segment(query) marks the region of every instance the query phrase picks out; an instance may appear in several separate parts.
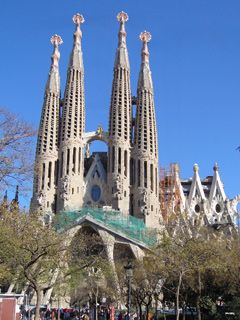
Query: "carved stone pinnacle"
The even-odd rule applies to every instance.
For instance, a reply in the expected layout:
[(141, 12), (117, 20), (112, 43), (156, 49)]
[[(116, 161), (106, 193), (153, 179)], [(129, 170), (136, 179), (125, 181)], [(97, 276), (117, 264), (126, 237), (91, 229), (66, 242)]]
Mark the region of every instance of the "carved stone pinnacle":
[(62, 38), (58, 35), (56, 34), (52, 36), (50, 40), (53, 45), (57, 46), (62, 44), (63, 43)]
[(193, 167), (194, 172), (198, 172), (199, 171), (199, 167), (198, 164), (195, 163)]
[(152, 37), (150, 33), (151, 32), (145, 31), (144, 31), (140, 33), (139, 37), (141, 41), (146, 43), (150, 41)]
[(82, 23), (84, 23), (85, 19), (84, 19), (83, 15), (82, 15), (78, 13), (74, 15), (72, 19), (74, 23), (74, 24), (79, 25)]
[(122, 11), (119, 13), (118, 12), (117, 19), (119, 22), (124, 22), (128, 21), (128, 14)]

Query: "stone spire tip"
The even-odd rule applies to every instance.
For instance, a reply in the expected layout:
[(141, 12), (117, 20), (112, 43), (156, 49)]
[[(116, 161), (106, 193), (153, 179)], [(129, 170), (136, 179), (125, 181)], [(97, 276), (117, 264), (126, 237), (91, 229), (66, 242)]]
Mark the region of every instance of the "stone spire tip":
[(193, 167), (194, 172), (198, 172), (199, 171), (199, 167), (197, 163), (195, 163)]
[(146, 31), (141, 32), (139, 36), (140, 40), (144, 43), (146, 43), (150, 42), (151, 38), (152, 38), (151, 33), (145, 30)]
[(129, 20), (128, 14), (122, 11), (118, 13), (117, 18), (118, 21), (124, 23)]
[(56, 34), (55, 34), (51, 37), (50, 42), (53, 44), (51, 45), (57, 46), (61, 45), (63, 42), (62, 38), (60, 36)]
[(77, 14), (74, 15), (72, 19), (75, 25), (76, 24), (78, 26), (80, 26), (80, 24), (84, 23), (85, 20), (82, 14), (77, 13)]
[(60, 58), (60, 53), (58, 49), (59, 45), (61, 45), (63, 43), (62, 38), (58, 35), (56, 34), (52, 36), (50, 40), (54, 48), (52, 56), (52, 67), (54, 67), (58, 68), (58, 62)]
[(217, 163), (215, 163), (213, 169), (214, 171), (218, 171), (219, 169), (219, 167)]
[[(123, 12), (118, 13), (117, 18), (117, 19), (120, 23), (119, 31), (118, 36), (118, 49), (126, 49), (126, 34), (127, 36), (125, 29), (125, 23), (128, 19), (128, 14), (122, 11)], [(128, 58), (124, 56), (127, 54), (123, 52), (120, 52), (117, 54), (118, 56), (115, 61), (115, 65), (120, 63), (118, 62), (123, 60), (125, 65), (129, 65), (128, 60), (127, 62)]]

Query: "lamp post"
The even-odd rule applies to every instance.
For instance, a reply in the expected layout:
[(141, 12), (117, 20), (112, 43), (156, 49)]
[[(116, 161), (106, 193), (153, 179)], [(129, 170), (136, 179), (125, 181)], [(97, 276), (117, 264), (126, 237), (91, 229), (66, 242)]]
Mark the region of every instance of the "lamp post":
[(125, 267), (124, 265), (125, 272), (126, 270), (126, 275), (128, 286), (128, 294), (127, 307), (127, 312), (129, 317), (130, 312), (131, 302), (131, 282), (133, 274), (133, 267), (131, 261), (128, 261), (127, 265)]

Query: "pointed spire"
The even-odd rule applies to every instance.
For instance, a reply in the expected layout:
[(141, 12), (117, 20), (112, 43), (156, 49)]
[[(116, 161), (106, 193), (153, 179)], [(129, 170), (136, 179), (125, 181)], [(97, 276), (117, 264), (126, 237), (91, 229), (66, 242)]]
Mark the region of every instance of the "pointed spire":
[(51, 58), (52, 61), (49, 74), (48, 81), (46, 87), (46, 91), (50, 91), (55, 93), (59, 93), (60, 91), (60, 84), (59, 67), (58, 63), (59, 63), (60, 56), (59, 47), (63, 42), (60, 36), (56, 34), (52, 36), (50, 40), (53, 46), (53, 52)]
[(141, 33), (139, 37), (143, 44), (141, 52), (141, 68), (139, 76), (138, 84), (138, 88), (140, 89), (144, 89), (151, 90), (153, 89), (151, 74), (151, 73), (149, 65), (149, 58), (148, 41), (149, 43), (151, 39), (151, 35), (149, 32), (145, 31), (141, 32)]
[(70, 68), (81, 69), (83, 70), (83, 65), (82, 50), (81, 46), (82, 32), (80, 28), (80, 25), (85, 22), (84, 16), (78, 13), (74, 15), (72, 19), (76, 27), (74, 34), (74, 42), (69, 66)]
[(215, 163), (213, 168), (214, 172), (212, 183), (210, 191), (209, 200), (210, 204), (213, 200), (215, 196), (216, 198), (217, 192), (221, 197), (224, 201), (225, 201), (227, 197), (226, 196), (224, 189), (224, 187), (219, 174), (219, 167), (217, 163)]
[(195, 163), (193, 167), (194, 175), (192, 180), (192, 184), (191, 185), (189, 194), (188, 199), (189, 204), (196, 195), (201, 196), (199, 197), (203, 200), (207, 200), (206, 199), (203, 188), (199, 174), (199, 168), (198, 164)]
[(17, 184), (16, 188), (14, 200), (17, 204), (19, 200), (19, 187)]
[(128, 54), (126, 44), (126, 39), (125, 22), (128, 21), (128, 14), (122, 11), (117, 15), (117, 19), (120, 23), (119, 31), (118, 36), (118, 46), (115, 59), (115, 68), (120, 67), (124, 67), (129, 69), (129, 65)]
[(122, 47), (126, 48), (126, 35), (125, 26), (125, 22), (128, 21), (128, 17), (127, 13), (126, 13), (122, 11), (117, 15), (117, 19), (120, 23), (120, 26), (118, 35), (119, 43), (118, 41), (118, 46), (119, 48)]
[(61, 45), (63, 43), (62, 38), (58, 35), (56, 34), (52, 36), (50, 40), (54, 48), (52, 56), (52, 66), (50, 67), (55, 68), (53, 67), (58, 68), (58, 64), (60, 57), (60, 53), (58, 49), (59, 45)]
[(7, 204), (8, 199), (7, 190), (6, 190), (4, 195), (3, 202), (6, 202)]

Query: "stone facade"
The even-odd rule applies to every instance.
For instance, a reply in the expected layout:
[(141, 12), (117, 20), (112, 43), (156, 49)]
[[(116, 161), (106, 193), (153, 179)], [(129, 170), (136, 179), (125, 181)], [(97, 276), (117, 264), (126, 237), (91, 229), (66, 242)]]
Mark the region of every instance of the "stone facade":
[[(74, 42), (67, 73), (67, 79), (63, 101), (62, 111), (60, 117), (60, 90), (58, 66), (59, 53), (57, 41), (54, 48), (55, 52), (47, 86), (38, 137), (33, 195), (31, 203), (31, 211), (40, 210), (52, 214), (66, 210), (75, 210), (85, 206), (110, 207), (121, 212), (126, 215), (130, 214), (144, 219), (147, 225), (156, 226), (160, 219), (158, 196), (158, 155), (156, 126), (151, 75), (149, 65), (147, 42), (143, 35), (142, 64), (140, 70), (138, 89), (136, 126), (132, 117), (133, 112), (130, 79), (130, 68), (127, 49), (125, 24), (128, 19), (128, 15), (121, 11), (117, 17), (119, 24), (118, 42), (113, 73), (112, 93), (110, 103), (109, 130), (105, 133), (100, 126), (95, 133), (85, 132), (84, 72), (81, 43), (82, 37), (80, 26), (84, 21), (83, 15), (77, 14), (72, 18), (76, 28), (74, 35)], [(89, 160), (89, 142), (94, 140), (103, 140), (108, 146), (107, 158), (103, 166), (103, 157), (96, 154)], [(140, 186), (134, 180), (130, 181), (130, 177), (137, 176), (139, 169), (142, 173)], [(150, 145), (145, 149), (146, 139), (144, 135), (145, 131), (149, 132)], [(44, 146), (41, 145), (43, 134), (47, 137)], [(49, 88), (52, 77), (56, 81), (51, 86), (52, 94)], [(140, 161), (141, 169), (132, 165)], [(50, 147), (53, 139), (54, 148)], [(54, 131), (54, 137), (49, 136)], [(49, 113), (53, 117), (49, 119)], [(88, 162), (92, 162), (89, 168)]]
[[(84, 207), (110, 207), (116, 210), (120, 210), (124, 215), (131, 215), (144, 220), (147, 227), (160, 228), (168, 212), (179, 212), (186, 213), (189, 219), (193, 222), (200, 217), (203, 222), (211, 225), (232, 223), (236, 222), (238, 197), (231, 200), (226, 197), (223, 186), (218, 173), (218, 167), (214, 165), (214, 175), (201, 181), (198, 172), (198, 165), (194, 166), (194, 174), (191, 180), (180, 180), (179, 169), (175, 165), (171, 179), (174, 183), (163, 188), (166, 179), (159, 179), (158, 145), (154, 101), (154, 94), (150, 68), (148, 43), (151, 39), (150, 32), (144, 31), (139, 35), (142, 42), (141, 61), (136, 97), (132, 97), (130, 79), (130, 66), (128, 56), (125, 25), (128, 19), (128, 15), (121, 11), (117, 17), (119, 22), (118, 43), (113, 71), (112, 93), (111, 93), (108, 131), (104, 131), (101, 126), (92, 132), (85, 132), (84, 69), (82, 47), (82, 32), (80, 27), (84, 20), (83, 16), (79, 14), (74, 15), (73, 20), (75, 27), (73, 46), (68, 67), (64, 97), (61, 101), (58, 63), (60, 56), (58, 45), (62, 43), (60, 36), (54, 35), (51, 39), (54, 48), (52, 56), (52, 61), (46, 86), (38, 136), (35, 165), (33, 192), (31, 203), (31, 211), (40, 211), (50, 216), (61, 211), (78, 210)], [(95, 140), (100, 140), (107, 144), (108, 152), (90, 154), (90, 143)]]

